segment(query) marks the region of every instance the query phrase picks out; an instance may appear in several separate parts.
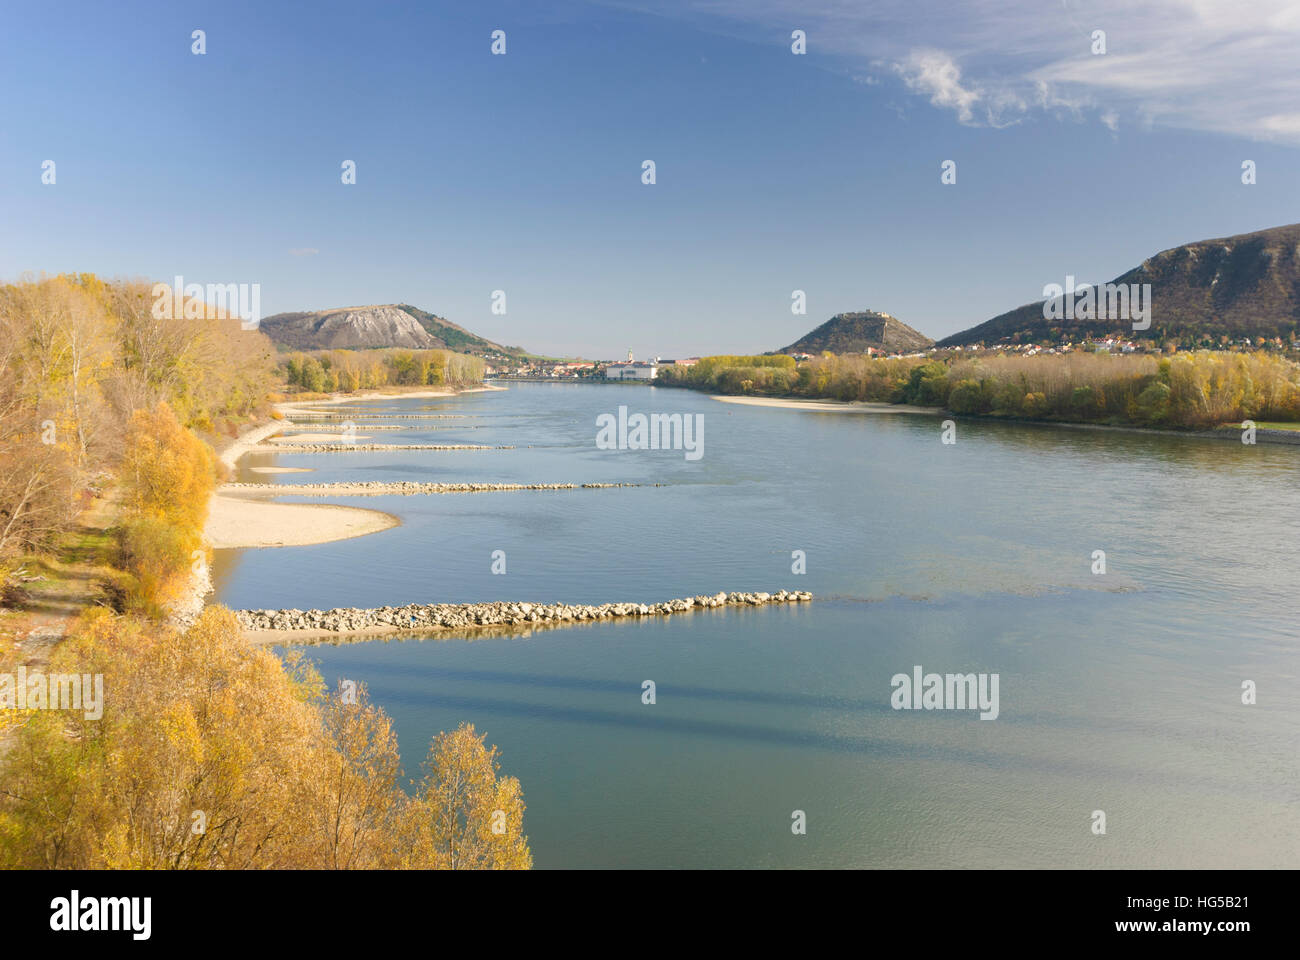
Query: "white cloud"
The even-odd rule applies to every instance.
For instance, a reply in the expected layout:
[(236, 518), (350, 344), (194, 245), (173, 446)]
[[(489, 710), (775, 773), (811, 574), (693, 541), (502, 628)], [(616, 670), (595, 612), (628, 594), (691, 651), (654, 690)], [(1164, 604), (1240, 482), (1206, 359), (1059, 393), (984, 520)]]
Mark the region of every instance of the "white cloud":
[[(1135, 129), (1160, 126), (1300, 144), (1300, 4), (1293, 0), (1056, 0), (972, 0), (959, 4), (946, 0), (656, 0), (603, 0), (608, 4), (690, 21), (701, 27), (759, 42), (786, 43), (792, 28), (807, 31), (809, 57), (855, 75), (866, 63), (898, 76), (907, 92), (951, 113), (962, 124), (1002, 126), (1039, 113), (1083, 120), (1090, 116), (1114, 130), (1127, 118)], [(1093, 30), (1106, 31), (1106, 54), (1091, 53)]]
[(939, 50), (923, 49), (912, 51), (904, 62), (892, 64), (893, 68), (902, 78), (909, 90), (928, 96), (932, 105), (954, 110), (960, 122), (969, 125), (975, 125), (973, 109), (984, 98), (980, 89), (963, 87), (961, 83), (961, 70), (949, 55)]

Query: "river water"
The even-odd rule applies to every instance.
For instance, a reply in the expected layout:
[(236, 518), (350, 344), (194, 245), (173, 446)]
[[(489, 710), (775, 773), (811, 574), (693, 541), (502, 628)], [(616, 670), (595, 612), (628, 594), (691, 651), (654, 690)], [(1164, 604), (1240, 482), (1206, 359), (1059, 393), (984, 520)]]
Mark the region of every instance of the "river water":
[[(1300, 863), (1300, 652), (1296, 624), (1300, 449), (1153, 435), (961, 421), (953, 444), (942, 443), (938, 417), (777, 409), (723, 403), (695, 393), (645, 385), (514, 384), (506, 391), (320, 408), (364, 423), (396, 423), (407, 429), (372, 434), (374, 442), (514, 445), (510, 450), (250, 454), (239, 479), (284, 483), (383, 480), (664, 483), (633, 488), (350, 498), (285, 498), (286, 502), (339, 502), (398, 514), (402, 526), (359, 539), (306, 547), (218, 552), (216, 600), (235, 608), (364, 606), (481, 601), (649, 602), (724, 590), (811, 590), (812, 604), (720, 610), (487, 637), (413, 637), (310, 648), (326, 681), (359, 680), (394, 718), (408, 775), (417, 778), (430, 737), (467, 719), (501, 748), (503, 769), (523, 782), (526, 829), (537, 867), (1282, 867)], [(597, 417), (627, 411), (701, 417), (702, 456), (691, 460), (683, 450), (598, 449)], [(892, 709), (893, 676), (930, 672), (998, 676), (997, 719), (973, 709)], [(314, 470), (267, 478), (246, 468), (269, 464)], [(454, 414), (454, 419), (384, 419), (386, 414)], [(1243, 704), (1243, 682), (1255, 684), (1257, 703)], [(1094, 573), (1094, 551), (1105, 551), (1105, 574)], [(655, 703), (643, 703), (643, 683), (654, 681)]]

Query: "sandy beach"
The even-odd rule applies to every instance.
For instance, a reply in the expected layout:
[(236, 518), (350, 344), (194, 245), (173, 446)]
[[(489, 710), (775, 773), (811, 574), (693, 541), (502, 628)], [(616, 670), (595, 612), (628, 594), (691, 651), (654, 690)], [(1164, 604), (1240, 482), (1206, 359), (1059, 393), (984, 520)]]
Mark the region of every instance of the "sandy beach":
[[(218, 489), (211, 497), (204, 538), (212, 549), (261, 548), (318, 544), (368, 535), (400, 525), (399, 518), (381, 511), (339, 505), (268, 503)], [(505, 390), (501, 387), (485, 386), (458, 391), (445, 389), (394, 393), (336, 396), (327, 399), (277, 404), (276, 411), (287, 419), (267, 423), (244, 434), (219, 454), (220, 461), (233, 473), (240, 458), (249, 452), (287, 449), (291, 444), (338, 443), (338, 433), (296, 433), (286, 436), (276, 436), (297, 426), (291, 420), (295, 412), (310, 417), (313, 408), (376, 400), (448, 397), (463, 393)], [(311, 468), (267, 466), (250, 468), (260, 474), (311, 472)], [(283, 495), (293, 495), (292, 487), (285, 487)], [(198, 585), (201, 596), (207, 585)], [(367, 440), (369, 436), (357, 436), (355, 440)]]
[(295, 412), (309, 416), (315, 411), (306, 408), (357, 403), (376, 400), (395, 399), (421, 399), (447, 397), (469, 393), (501, 391), (509, 388), (485, 385), (461, 390), (434, 390), (399, 393), (381, 393), (353, 394), (331, 397), (327, 399), (288, 402), (278, 405), (276, 409), (287, 417), (292, 417)]
[(893, 404), (876, 402), (796, 399), (768, 397), (750, 397), (711, 395), (711, 399), (726, 403), (765, 407), (806, 410), (815, 412), (860, 413), (878, 414), (887, 413), (898, 413), (935, 415), (941, 412), (939, 408), (932, 408), (901, 404)]
[[(324, 504), (290, 504), (259, 502), (223, 493), (220, 488), (210, 497), (208, 518), (204, 532), (205, 540), (212, 549), (256, 548), (318, 544), (367, 535), (397, 526), (400, 522), (394, 515), (368, 509)], [(288, 419), (263, 425), (246, 433), (219, 454), (220, 461), (233, 472), (239, 459), (251, 451), (271, 447), (272, 438), (293, 424)], [(261, 467), (253, 469), (259, 473), (310, 472), (310, 468)], [(321, 434), (308, 436), (333, 442), (338, 439), (336, 435)], [(281, 405), (276, 409), (284, 415), (288, 407)]]
[(269, 503), (219, 494), (212, 498), (205, 534), (210, 546), (215, 549), (275, 547), (309, 545), (362, 536), (399, 526), (398, 517), (378, 511), (338, 505)]
[[(344, 442), (340, 433), (302, 432), (268, 438), (269, 443), (282, 445), (286, 444), (319, 442), (320, 443), (337, 443)], [(354, 441), (359, 441), (373, 439), (367, 435), (354, 435), (350, 438)]]

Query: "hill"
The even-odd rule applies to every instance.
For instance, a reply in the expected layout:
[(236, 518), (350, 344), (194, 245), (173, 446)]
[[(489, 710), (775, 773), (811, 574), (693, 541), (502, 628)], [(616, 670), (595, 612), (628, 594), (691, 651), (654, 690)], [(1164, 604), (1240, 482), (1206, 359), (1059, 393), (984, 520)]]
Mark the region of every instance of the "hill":
[(522, 355), (526, 352), (517, 347), (506, 347), (481, 337), (448, 320), (406, 304), (391, 304), (341, 308), (310, 312), (285, 312), (261, 320), (260, 330), (278, 345), (297, 350), (386, 348), (445, 349), (478, 355), (493, 354)]
[(865, 353), (869, 347), (891, 353), (907, 353), (926, 349), (933, 345), (933, 341), (890, 315), (873, 311), (862, 311), (837, 314), (793, 344), (781, 349), (779, 353), (805, 353), (816, 355), (826, 350), (836, 354)]
[(1117, 284), (1150, 284), (1150, 329), (1134, 331), (1131, 322), (1120, 320), (1045, 320), (1042, 302), (1026, 304), (938, 342), (940, 347), (986, 343), (1073, 340), (1116, 332), (1132, 338), (1178, 338), (1186, 341), (1293, 336), (1300, 321), (1300, 223), (1245, 234), (1185, 244), (1160, 252), (1110, 282)]

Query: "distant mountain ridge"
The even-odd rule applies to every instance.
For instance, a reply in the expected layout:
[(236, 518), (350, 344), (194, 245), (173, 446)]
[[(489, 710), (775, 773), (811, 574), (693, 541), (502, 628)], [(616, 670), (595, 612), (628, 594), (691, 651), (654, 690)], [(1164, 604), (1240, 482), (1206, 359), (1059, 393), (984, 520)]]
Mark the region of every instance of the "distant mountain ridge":
[[(1162, 251), (1110, 282), (1117, 284), (1151, 284), (1150, 329), (1136, 332), (1125, 320), (1045, 320), (1042, 302), (1027, 304), (939, 341), (941, 347), (1010, 341), (1068, 340), (1119, 332), (1132, 338), (1159, 336), (1190, 338), (1288, 337), (1294, 334), (1300, 322), (1300, 224), (1292, 224), (1244, 234), (1189, 243)], [(1048, 281), (1062, 283), (1064, 276)]]
[(934, 341), (888, 314), (867, 310), (837, 314), (794, 343), (781, 349), (779, 353), (805, 353), (815, 355), (825, 351), (837, 354), (865, 353), (868, 347), (890, 353), (907, 353), (928, 349)]
[(296, 350), (391, 348), (422, 349), (444, 349), (479, 355), (490, 353), (522, 355), (526, 352), (518, 347), (506, 347), (481, 337), (446, 319), (407, 304), (389, 304), (340, 308), (317, 311), (280, 313), (263, 319), (259, 327), (274, 343)]

